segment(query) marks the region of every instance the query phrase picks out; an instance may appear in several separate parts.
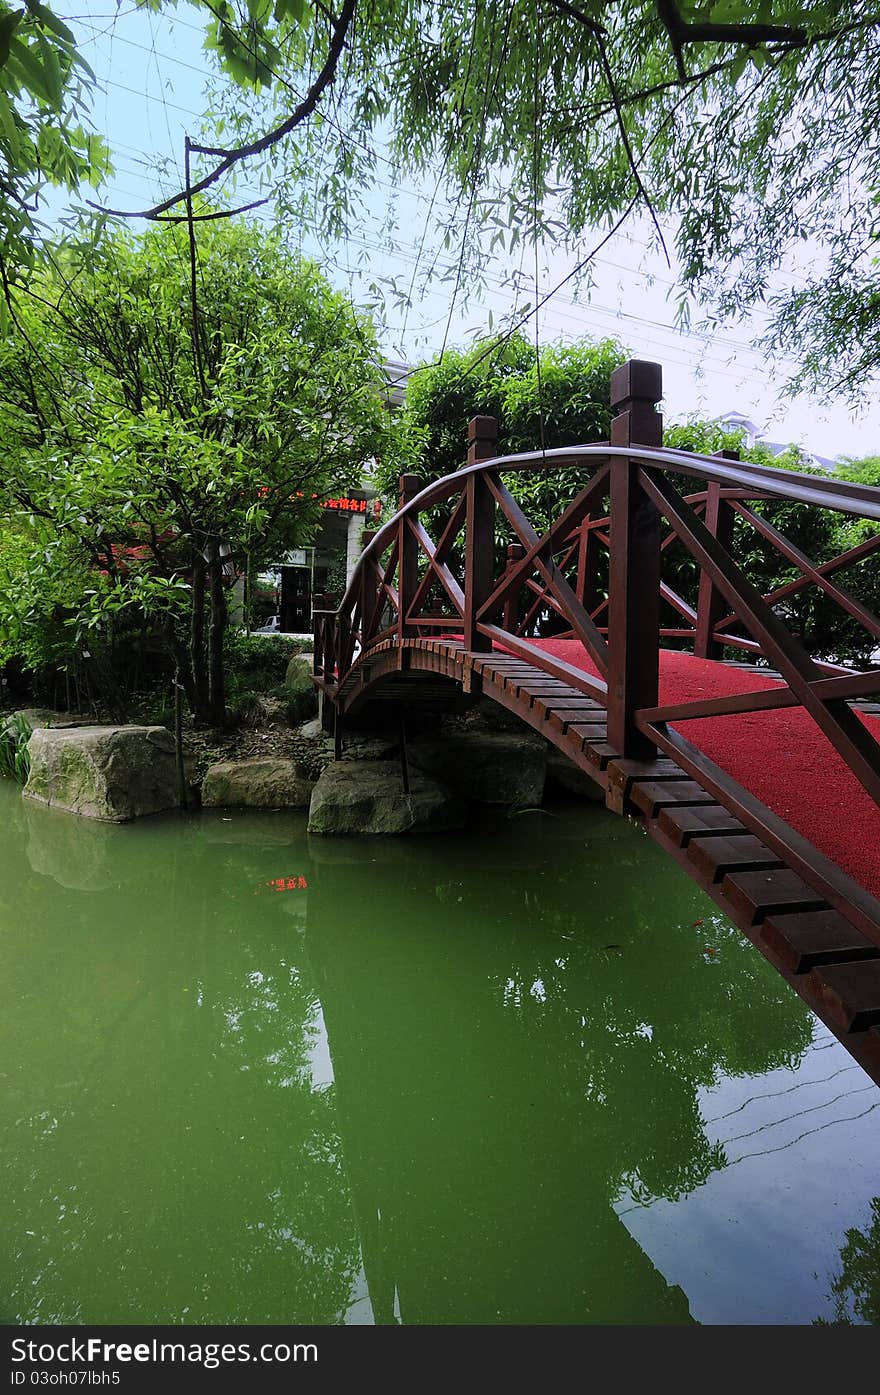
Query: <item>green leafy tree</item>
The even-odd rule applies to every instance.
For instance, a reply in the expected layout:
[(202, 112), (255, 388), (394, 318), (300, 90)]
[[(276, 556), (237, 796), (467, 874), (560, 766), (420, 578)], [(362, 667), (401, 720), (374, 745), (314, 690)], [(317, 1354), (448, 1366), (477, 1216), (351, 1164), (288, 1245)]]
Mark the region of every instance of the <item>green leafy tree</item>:
[(868, 1222), (863, 1229), (853, 1228), (846, 1231), (846, 1237), (840, 1253), (841, 1269), (832, 1282), (830, 1295), (834, 1304), (834, 1321), (839, 1324), (880, 1324), (880, 1197), (874, 1197), (871, 1202)]
[[(411, 374), (404, 407), (396, 424), (406, 469), (428, 482), (455, 471), (467, 459), (467, 422), (476, 415), (495, 416), (499, 426), (498, 451), (505, 454), (607, 439), (611, 418), (609, 387), (610, 374), (626, 359), (625, 350), (613, 340), (545, 346), (536, 357), (534, 346), (518, 335), (511, 337), (496, 354), (493, 340), (480, 340), (467, 351), (447, 351), (439, 363), (422, 365)], [(536, 527), (545, 529), (582, 486), (583, 480), (571, 470), (511, 475), (506, 481)], [(396, 499), (396, 458), (380, 466), (381, 485), (390, 504)], [(499, 533), (499, 546), (508, 538)]]
[[(484, 413), (499, 419), (499, 454), (540, 449), (541, 438), (548, 448), (608, 439), (611, 414), (608, 385), (611, 374), (627, 355), (614, 341), (546, 347), (536, 360), (534, 345), (515, 335), (495, 354), (492, 340), (482, 340), (468, 350), (446, 352), (439, 363), (418, 366), (409, 379), (406, 402), (397, 424), (404, 467), (427, 482), (453, 472), (465, 461), (467, 421)], [(868, 667), (875, 644), (867, 630), (813, 585), (787, 596), (777, 609), (811, 654)], [(875, 525), (795, 502), (771, 500), (755, 503), (754, 508), (816, 564), (828, 562), (876, 531)], [(743, 431), (716, 422), (694, 419), (665, 426), (664, 445), (708, 455), (731, 450), (750, 463), (819, 474), (795, 444), (776, 456), (761, 441), (747, 448)], [(508, 486), (538, 531), (546, 530), (585, 483), (581, 472), (570, 470), (506, 475)], [(750, 580), (765, 593), (802, 577), (800, 570), (742, 518), (735, 521), (734, 553)], [(663, 578), (691, 607), (697, 604), (700, 571), (683, 545), (674, 544), (664, 550)], [(880, 585), (875, 558), (869, 556), (837, 578), (867, 609), (880, 614)], [(840, 474), (867, 483), (880, 480), (877, 460), (845, 462)], [(381, 468), (381, 482), (390, 510), (396, 503), (396, 459)], [(496, 568), (502, 568), (505, 546), (513, 538), (500, 518), (496, 540)], [(450, 511), (447, 504), (430, 512), (429, 524), (436, 537)], [(598, 595), (607, 591), (606, 561), (599, 551)], [(682, 493), (698, 492), (701, 482), (681, 477), (676, 482)], [(682, 618), (669, 606), (663, 621), (679, 627)], [(574, 581), (574, 560), (568, 568)]]
[(377, 348), (369, 326), (344, 297), (332, 291), (316, 266), (288, 252), (278, 239), (247, 223), (206, 222), (199, 225), (196, 300), (192, 299), (186, 226), (152, 228), (140, 241), (124, 233), (107, 239), (84, 271), (61, 261), (13, 297), (18, 334), (0, 351), (0, 422), (6, 465), (0, 502), (6, 520), (0, 546), (0, 643), (14, 644), (57, 608), (59, 585), (82, 651), (133, 614), (146, 617), (173, 654), (196, 717), (218, 721), (225, 709), (223, 652), (229, 582), (246, 562), (308, 541), (319, 517), (321, 499), (358, 483), (366, 459), (386, 450), (387, 429)]
[[(587, 0), (489, 0), (341, 0), (336, 10), (317, 0), (204, 0), (207, 48), (231, 83), (215, 104), (218, 120), (207, 144), (194, 146), (193, 189), (215, 189), (241, 160), (263, 160), (276, 183), (281, 215), (309, 213), (331, 234), (358, 222), (379, 172), (378, 143), (388, 142), (392, 177), (441, 172), (453, 211), (430, 217), (460, 250), (452, 295), (473, 280), (481, 246), (512, 248), (524, 238), (548, 236), (572, 248), (582, 271), (590, 266), (590, 229), (619, 223), (637, 209), (668, 216), (675, 226), (683, 289), (728, 319), (769, 303), (768, 345), (800, 360), (795, 383), (859, 394), (880, 366), (880, 147), (880, 14), (863, 0)], [(7, 282), (30, 257), (36, 235), (36, 195), (46, 180), (70, 186), (101, 179), (107, 150), (84, 125), (92, 76), (76, 47), (75, 32), (37, 0), (15, 9), (0, 1), (0, 235)], [(186, 201), (183, 189), (151, 210), (155, 218)], [(806, 242), (814, 253), (800, 271), (790, 256)], [(140, 0), (147, 8), (162, 9), (162, 0)]]
[(39, 194), (44, 185), (61, 185), (72, 191), (84, 182), (96, 186), (109, 167), (108, 148), (88, 125), (88, 106), (95, 75), (77, 49), (75, 33), (48, 6), (35, 0), (16, 6), (0, 0), (0, 278), (4, 295), (0, 298), (0, 332), (8, 329), (8, 296), (10, 284), (30, 268), (43, 231), (39, 213)]

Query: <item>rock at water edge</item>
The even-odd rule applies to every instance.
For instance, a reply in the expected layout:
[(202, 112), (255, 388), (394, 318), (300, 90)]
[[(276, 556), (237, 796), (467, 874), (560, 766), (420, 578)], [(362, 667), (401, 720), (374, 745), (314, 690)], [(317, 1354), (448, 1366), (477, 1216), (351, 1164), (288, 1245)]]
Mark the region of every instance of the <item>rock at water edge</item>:
[(310, 807), (308, 831), (313, 834), (338, 835), (424, 833), (462, 828), (466, 818), (466, 803), (439, 783), (417, 770), (410, 770), (410, 794), (404, 794), (400, 767), (396, 763), (384, 761), (338, 761), (328, 766), (314, 788)]

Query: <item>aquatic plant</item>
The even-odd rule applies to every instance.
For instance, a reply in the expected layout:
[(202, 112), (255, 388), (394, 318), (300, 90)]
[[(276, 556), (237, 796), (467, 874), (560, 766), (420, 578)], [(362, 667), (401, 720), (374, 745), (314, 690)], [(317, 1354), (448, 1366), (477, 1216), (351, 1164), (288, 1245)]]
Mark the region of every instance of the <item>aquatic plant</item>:
[(10, 778), (23, 786), (28, 778), (30, 767), (28, 744), (33, 729), (23, 716), (17, 713), (0, 721), (0, 776)]

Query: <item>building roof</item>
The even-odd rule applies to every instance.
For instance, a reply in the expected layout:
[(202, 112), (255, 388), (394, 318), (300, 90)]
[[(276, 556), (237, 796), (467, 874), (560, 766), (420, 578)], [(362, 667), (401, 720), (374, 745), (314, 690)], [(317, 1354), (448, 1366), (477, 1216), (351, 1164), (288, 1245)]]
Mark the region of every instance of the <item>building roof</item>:
[(395, 410), (403, 405), (407, 380), (412, 371), (411, 365), (403, 361), (392, 359), (385, 359), (381, 365), (389, 386), (387, 398), (388, 405)]
[[(772, 441), (763, 436), (758, 425), (744, 414), (735, 410), (721, 414), (716, 419), (720, 424), (744, 431), (748, 448), (759, 443), (774, 456), (782, 455), (789, 447), (791, 442), (783, 443)], [(809, 463), (822, 470), (831, 473), (836, 471), (840, 461), (823, 456), (811, 450), (808, 446), (800, 445), (800, 449), (808, 459)]]

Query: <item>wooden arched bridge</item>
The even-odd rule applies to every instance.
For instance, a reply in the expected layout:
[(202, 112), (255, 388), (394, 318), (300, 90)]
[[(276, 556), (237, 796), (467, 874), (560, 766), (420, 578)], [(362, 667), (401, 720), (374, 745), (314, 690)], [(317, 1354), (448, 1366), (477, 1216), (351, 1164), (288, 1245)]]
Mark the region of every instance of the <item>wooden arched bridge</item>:
[[(744, 463), (730, 455), (706, 456), (662, 448), (660, 366), (633, 360), (613, 374), (610, 442), (498, 457), (495, 421), (479, 416), (470, 423), (467, 466), (425, 488), (412, 476), (401, 477), (399, 512), (369, 540), (340, 606), (315, 611), (315, 680), (340, 742), (343, 724), (376, 703), (451, 708), (484, 694), (518, 715), (602, 786), (609, 810), (643, 819), (648, 833), (696, 879), (880, 1084), (880, 619), (837, 579), (845, 568), (875, 568), (880, 547), (880, 489)], [(874, 666), (859, 671), (808, 653), (790, 622), (796, 599), (815, 586), (848, 625), (862, 626)], [(754, 505), (767, 500), (787, 501), (864, 521), (850, 549), (817, 565)], [(537, 532), (504, 482), (513, 473), (551, 471), (581, 486), (548, 529)], [(792, 579), (763, 595), (749, 578), (749, 536), (783, 558)], [(677, 576), (690, 574), (689, 601), (663, 575), (677, 558)], [(425, 517), (442, 519), (432, 538)], [(498, 564), (499, 538), (511, 540)]]

